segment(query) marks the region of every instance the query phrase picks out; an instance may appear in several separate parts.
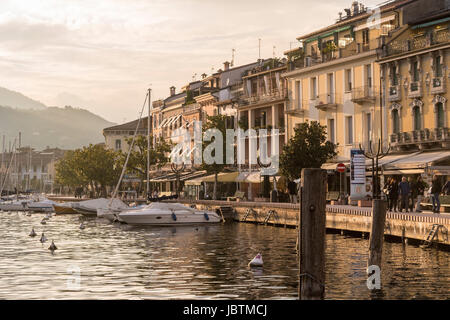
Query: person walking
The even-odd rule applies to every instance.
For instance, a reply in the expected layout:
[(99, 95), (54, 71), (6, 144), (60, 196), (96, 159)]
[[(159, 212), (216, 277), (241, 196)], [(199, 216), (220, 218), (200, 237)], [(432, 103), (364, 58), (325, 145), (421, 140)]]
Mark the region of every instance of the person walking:
[(431, 194), (432, 205), (432, 209), (433, 213), (438, 213), (439, 215), (440, 209), (440, 204), (439, 195), (442, 189), (442, 185), (437, 175), (434, 175), (432, 179)]
[(422, 212), (420, 205), (422, 200), (424, 196), (424, 193), (428, 185), (423, 181), (422, 176), (419, 175), (415, 183), (416, 188), (417, 192), (417, 200), (415, 206), (415, 212)]
[(390, 183), (388, 187), (389, 210), (390, 211), (394, 210), (394, 212), (397, 212), (398, 198), (398, 184), (395, 178), (391, 178)]
[(290, 203), (296, 203), (297, 201), (297, 184), (293, 181), (289, 181), (288, 186), (289, 195), (290, 199)]
[(406, 177), (402, 177), (402, 181), (399, 183), (398, 187), (401, 200), (401, 203), (400, 212), (403, 212), (403, 209), (405, 209), (405, 212), (408, 212), (408, 206), (409, 208), (408, 201), (411, 189)]

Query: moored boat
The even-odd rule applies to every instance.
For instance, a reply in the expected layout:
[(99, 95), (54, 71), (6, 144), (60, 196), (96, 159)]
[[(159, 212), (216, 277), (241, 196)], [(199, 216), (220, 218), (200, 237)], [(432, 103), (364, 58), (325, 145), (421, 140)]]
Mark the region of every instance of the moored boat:
[(78, 212), (73, 209), (72, 206), (72, 202), (67, 202), (65, 203), (54, 203), (53, 206), (53, 210), (54, 210), (56, 214), (78, 214)]
[(77, 212), (85, 216), (97, 217), (97, 208), (106, 208), (110, 207), (114, 209), (118, 209), (122, 208), (125, 209), (129, 207), (119, 199), (112, 199), (114, 200), (103, 198), (98, 198), (100, 199), (95, 199), (83, 201), (77, 203), (73, 203), (72, 208)]
[(45, 199), (41, 201), (35, 201), (27, 203), (27, 206), (29, 211), (38, 212), (49, 212), (53, 211), (53, 204), (55, 204), (55, 202), (51, 200)]
[(164, 226), (183, 225), (200, 224), (217, 223), (221, 222), (221, 217), (215, 212), (203, 210), (199, 210), (185, 206), (179, 203), (161, 203), (155, 202), (138, 210), (128, 210), (120, 213), (119, 217), (128, 224), (135, 225), (149, 225)]

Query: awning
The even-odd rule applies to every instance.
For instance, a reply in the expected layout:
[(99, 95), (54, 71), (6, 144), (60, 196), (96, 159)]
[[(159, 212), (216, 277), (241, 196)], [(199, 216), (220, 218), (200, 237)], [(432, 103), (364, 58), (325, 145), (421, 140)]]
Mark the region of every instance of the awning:
[(403, 170), (390, 170), (382, 171), (382, 174), (385, 175), (402, 175), (415, 174), (419, 174), (423, 173), (423, 170), (419, 169), (405, 169)]
[(410, 155), (405, 155), (400, 159), (383, 165), (383, 169), (388, 170), (414, 169), (423, 169), (435, 163), (435, 162), (450, 159), (450, 151), (434, 151), (430, 152), (421, 152)]
[[(237, 182), (236, 181), (236, 179), (239, 174), (238, 172), (231, 172), (227, 173), (219, 173), (218, 176), (218, 182), (223, 183)], [(215, 174), (210, 175), (197, 178), (188, 180), (184, 183), (187, 185), (199, 185), (204, 182), (210, 182), (210, 183), (215, 181)]]
[[(420, 150), (419, 152), (403, 154), (391, 154), (379, 159), (378, 164), (379, 167), (383, 167), (383, 168), (393, 162), (401, 160), (401, 159), (410, 158), (420, 153)], [(366, 159), (365, 164), (367, 169), (371, 169), (372, 164), (372, 160), (370, 159)]]
[[(329, 171), (336, 171), (336, 168), (339, 163), (324, 163), (321, 167), (321, 168), (326, 170)], [(340, 162), (346, 165), (348, 169), (350, 163), (348, 162)]]
[[(238, 177), (236, 178), (236, 182), (255, 183), (260, 183), (262, 182), (264, 178), (259, 171), (254, 171), (256, 172), (243, 172), (239, 173)], [(281, 176), (276, 176), (277, 181), (280, 177)], [(274, 177), (272, 176), (271, 176), (269, 177)]]
[(411, 27), (411, 29), (423, 28), (426, 27), (449, 21), (450, 21), (450, 17), (445, 17), (447, 18), (444, 18), (429, 22), (421, 24), (414, 26)]
[(170, 118), (167, 118), (163, 120), (159, 126), (159, 128), (160, 128), (164, 127), (167, 122)]

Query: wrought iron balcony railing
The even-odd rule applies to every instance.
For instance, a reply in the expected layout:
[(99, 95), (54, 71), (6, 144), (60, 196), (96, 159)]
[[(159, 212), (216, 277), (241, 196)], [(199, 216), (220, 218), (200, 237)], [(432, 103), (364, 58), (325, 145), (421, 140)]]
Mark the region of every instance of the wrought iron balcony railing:
[(351, 100), (356, 103), (367, 103), (367, 102), (371, 103), (375, 102), (376, 98), (379, 94), (379, 91), (377, 87), (371, 86), (361, 86), (363, 87), (352, 88), (351, 92), (352, 96)]
[(446, 43), (450, 42), (450, 31), (447, 29), (440, 30), (434, 30), (424, 34), (407, 39), (403, 40), (395, 40), (386, 46), (383, 53), (383, 56), (388, 56), (405, 53), (412, 51), (426, 48), (435, 45)]

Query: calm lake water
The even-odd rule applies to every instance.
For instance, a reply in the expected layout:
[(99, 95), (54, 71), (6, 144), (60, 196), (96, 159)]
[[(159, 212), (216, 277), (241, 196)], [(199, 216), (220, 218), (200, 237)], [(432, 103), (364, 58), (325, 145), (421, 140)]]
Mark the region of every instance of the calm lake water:
[[(239, 223), (194, 227), (178, 227), (138, 228), (125, 225), (113, 225), (101, 220), (88, 220), (86, 229), (79, 230), (79, 216), (53, 216), (45, 226), (40, 224), (44, 214), (0, 213), (0, 299), (296, 299), (298, 287), (298, 259), (296, 253), (296, 230)], [(394, 243), (385, 243), (382, 282), (383, 292), (377, 296), (372, 296), (366, 286), (365, 270), (367, 258), (368, 240), (327, 233), (326, 268), (326, 299), (450, 299), (450, 253), (433, 249), (426, 249)], [(259, 251), (263, 254), (264, 268), (257, 270), (251, 269), (246, 265)], [(58, 249), (52, 256), (48, 248), (53, 238)], [(39, 241), (42, 230), (49, 241), (42, 245)], [(38, 234), (34, 239), (28, 236), (33, 226)]]

